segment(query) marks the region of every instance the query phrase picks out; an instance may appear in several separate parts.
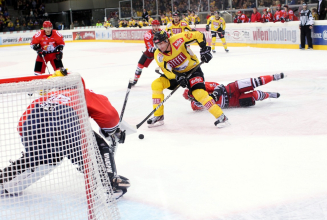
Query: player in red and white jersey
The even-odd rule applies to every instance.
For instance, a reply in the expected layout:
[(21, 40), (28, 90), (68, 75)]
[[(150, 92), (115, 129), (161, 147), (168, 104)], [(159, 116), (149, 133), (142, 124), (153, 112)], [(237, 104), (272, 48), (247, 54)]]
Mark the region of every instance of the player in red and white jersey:
[[(11, 185), (18, 185), (18, 190), (22, 191), (55, 168), (66, 157), (75, 165), (79, 171), (84, 172), (84, 159), (82, 155), (85, 139), (83, 114), (79, 97), (79, 91), (73, 88), (67, 89), (59, 88), (45, 94), (31, 103), (21, 117), (19, 121), (17, 129), (21, 137), (21, 140), (25, 150), (23, 157), (17, 160), (0, 172), (0, 188), (11, 190)], [(87, 113), (100, 127), (100, 135), (95, 132), (93, 132), (103, 160), (116, 197), (122, 196), (130, 185), (129, 180), (122, 176), (117, 175), (116, 167), (114, 157), (114, 153), (118, 143), (124, 143), (125, 137), (125, 132), (118, 127), (120, 119), (117, 111), (111, 104), (107, 97), (96, 93), (84, 87), (84, 92), (87, 108)], [(58, 77), (67, 75), (67, 69), (61, 68), (48, 78)], [(33, 168), (37, 178), (33, 178), (28, 175)], [(16, 181), (22, 179), (29, 180), (27, 184)], [(28, 166), (20, 167), (19, 164), (28, 164)], [(14, 169), (10, 176), (6, 174)], [(109, 144), (100, 136), (102, 135), (109, 143)]]
[(278, 4), (276, 10), (276, 11), (273, 18), (274, 18), (274, 22), (280, 21), (284, 22), (284, 10), (281, 10), (281, 6), (282, 5)]
[[(280, 94), (273, 92), (264, 92), (257, 90), (253, 90), (259, 86), (264, 85), (272, 81), (276, 81), (284, 78), (284, 73), (262, 76), (255, 78), (249, 78), (237, 81), (230, 83), (226, 86), (215, 82), (206, 82), (205, 84), (206, 90), (215, 101), (221, 108), (246, 107), (255, 105), (255, 102), (264, 100), (268, 98), (279, 98)], [(203, 110), (205, 109), (201, 103), (194, 99), (194, 98), (188, 89), (184, 89), (183, 97), (191, 102), (191, 106), (194, 111), (199, 110)]]
[(284, 15), (285, 21), (297, 21), (299, 20), (294, 14), (293, 10), (289, 9), (288, 6), (289, 5), (284, 5)]
[(154, 52), (156, 49), (156, 48), (153, 43), (153, 37), (156, 32), (161, 31), (160, 26), (160, 22), (157, 20), (153, 20), (151, 24), (152, 25), (152, 29), (145, 33), (144, 38), (144, 42), (146, 47), (146, 51), (144, 52), (143, 53), (138, 63), (135, 73), (133, 85), (137, 85), (136, 84), (141, 75), (142, 71), (144, 67), (148, 67), (153, 60), (154, 58)]
[(263, 12), (261, 19), (261, 21), (262, 23), (267, 22), (271, 22), (273, 21), (273, 17), (271, 13), (266, 10), (268, 9), (264, 9)]
[(62, 53), (65, 43), (62, 35), (56, 30), (52, 30), (52, 23), (49, 21), (45, 21), (43, 24), (43, 30), (41, 30), (34, 35), (30, 44), (31, 48), (37, 51), (38, 55), (36, 59), (35, 67), (34, 71), (36, 76), (45, 73), (46, 66), (44, 62), (50, 62), (54, 70), (58, 70), (59, 68), (63, 67), (62, 59), (63, 53)]
[(234, 20), (234, 23), (247, 23), (249, 22), (249, 18), (243, 13), (241, 12), (243, 11), (239, 11), (238, 10), (237, 15)]

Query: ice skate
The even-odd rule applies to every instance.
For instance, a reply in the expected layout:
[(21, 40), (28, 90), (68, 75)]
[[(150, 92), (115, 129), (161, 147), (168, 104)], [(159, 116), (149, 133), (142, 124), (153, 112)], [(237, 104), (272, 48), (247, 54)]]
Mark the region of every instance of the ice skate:
[(220, 128), (225, 127), (229, 125), (230, 125), (228, 121), (228, 119), (224, 114), (224, 113), (219, 117), (218, 117), (216, 121), (214, 123), (215, 126)]
[(212, 50), (213, 53), (216, 53), (216, 50)]
[(224, 50), (228, 53), (230, 51), (227, 49)]
[(114, 198), (117, 199), (121, 198), (127, 191), (127, 187), (128, 188), (130, 187), (130, 183), (129, 179), (123, 176), (118, 175), (112, 178), (111, 183), (113, 191)]
[(155, 116), (147, 121), (149, 129), (150, 128), (160, 126), (164, 124), (164, 117), (163, 115), (161, 116)]
[(279, 98), (280, 96), (280, 94), (279, 93), (271, 92), (266, 92), (269, 94), (269, 98)]
[(282, 73), (278, 74), (274, 74), (273, 77), (273, 81), (277, 81), (286, 77), (284, 74), (285, 73)]

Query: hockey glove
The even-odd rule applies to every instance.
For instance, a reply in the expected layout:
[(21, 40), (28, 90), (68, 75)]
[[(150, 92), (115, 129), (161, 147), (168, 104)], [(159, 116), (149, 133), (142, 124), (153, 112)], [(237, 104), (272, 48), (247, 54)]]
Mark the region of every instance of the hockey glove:
[(205, 62), (206, 63), (207, 63), (212, 59), (211, 48), (212, 47), (206, 46), (204, 47), (202, 47), (200, 51), (201, 59), (201, 61)]
[(41, 48), (40, 44), (34, 44), (33, 46), (33, 50), (37, 51), (41, 49)]
[(206, 31), (209, 31), (209, 25), (206, 25)]
[(216, 86), (214, 90), (210, 95), (214, 100), (216, 102), (218, 101), (221, 95), (223, 95), (224, 88), (223, 90), (224, 85), (220, 84), (221, 85)]
[(221, 33), (224, 37), (225, 34), (225, 30), (222, 30)]
[(156, 48), (157, 47), (153, 47), (151, 48), (150, 49), (149, 47), (148, 52), (153, 53), (155, 52)]
[(182, 75), (178, 76), (176, 74), (176, 79), (177, 81), (180, 85), (181, 86), (184, 88), (186, 88), (188, 85), (188, 81), (186, 77)]
[(281, 23), (284, 23), (285, 22), (284, 18), (281, 18)]
[(41, 49), (40, 49), (36, 51), (38, 52), (37, 53), (41, 58), (45, 56), (46, 52)]

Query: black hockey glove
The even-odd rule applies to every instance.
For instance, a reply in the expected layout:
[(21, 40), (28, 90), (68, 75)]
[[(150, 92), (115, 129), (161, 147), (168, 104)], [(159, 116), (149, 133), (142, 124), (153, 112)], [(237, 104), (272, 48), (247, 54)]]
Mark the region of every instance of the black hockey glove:
[(201, 59), (201, 61), (205, 62), (206, 63), (207, 63), (212, 59), (211, 48), (212, 47), (206, 46), (204, 47), (202, 47), (200, 51)]
[(224, 91), (224, 87), (223, 89), (224, 85), (223, 84), (219, 84), (221, 85), (216, 86), (214, 90), (210, 95), (214, 100), (216, 102), (218, 101), (221, 95), (223, 95)]
[(224, 37), (225, 34), (225, 30), (222, 30), (221, 33)]
[(180, 85), (181, 86), (184, 88), (186, 88), (188, 85), (188, 79), (184, 76), (183, 75), (177, 76), (176, 74), (176, 79), (177, 81)]
[(37, 51), (41, 49), (41, 48), (40, 44), (34, 44), (33, 46), (33, 50)]
[(61, 51), (57, 54), (56, 55), (56, 60), (61, 60), (63, 56), (63, 53)]
[(41, 58), (45, 56), (46, 52), (41, 49), (40, 49), (36, 51), (38, 52), (37, 53)]
[(148, 52), (153, 53), (154, 53), (157, 48), (155, 47), (151, 47), (153, 48), (149, 48), (148, 51)]
[(206, 25), (206, 31), (209, 31), (209, 25)]

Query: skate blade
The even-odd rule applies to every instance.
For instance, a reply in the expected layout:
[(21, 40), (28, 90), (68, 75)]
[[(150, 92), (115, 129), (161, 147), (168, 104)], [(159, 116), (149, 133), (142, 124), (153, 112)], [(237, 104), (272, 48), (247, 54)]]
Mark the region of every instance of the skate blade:
[(230, 121), (225, 121), (224, 123), (220, 123), (216, 125), (216, 127), (221, 128), (222, 128), (232, 125), (228, 122)]
[(157, 122), (153, 124), (149, 124), (148, 127), (151, 128), (160, 126), (164, 125), (164, 121), (160, 121), (158, 122)]

